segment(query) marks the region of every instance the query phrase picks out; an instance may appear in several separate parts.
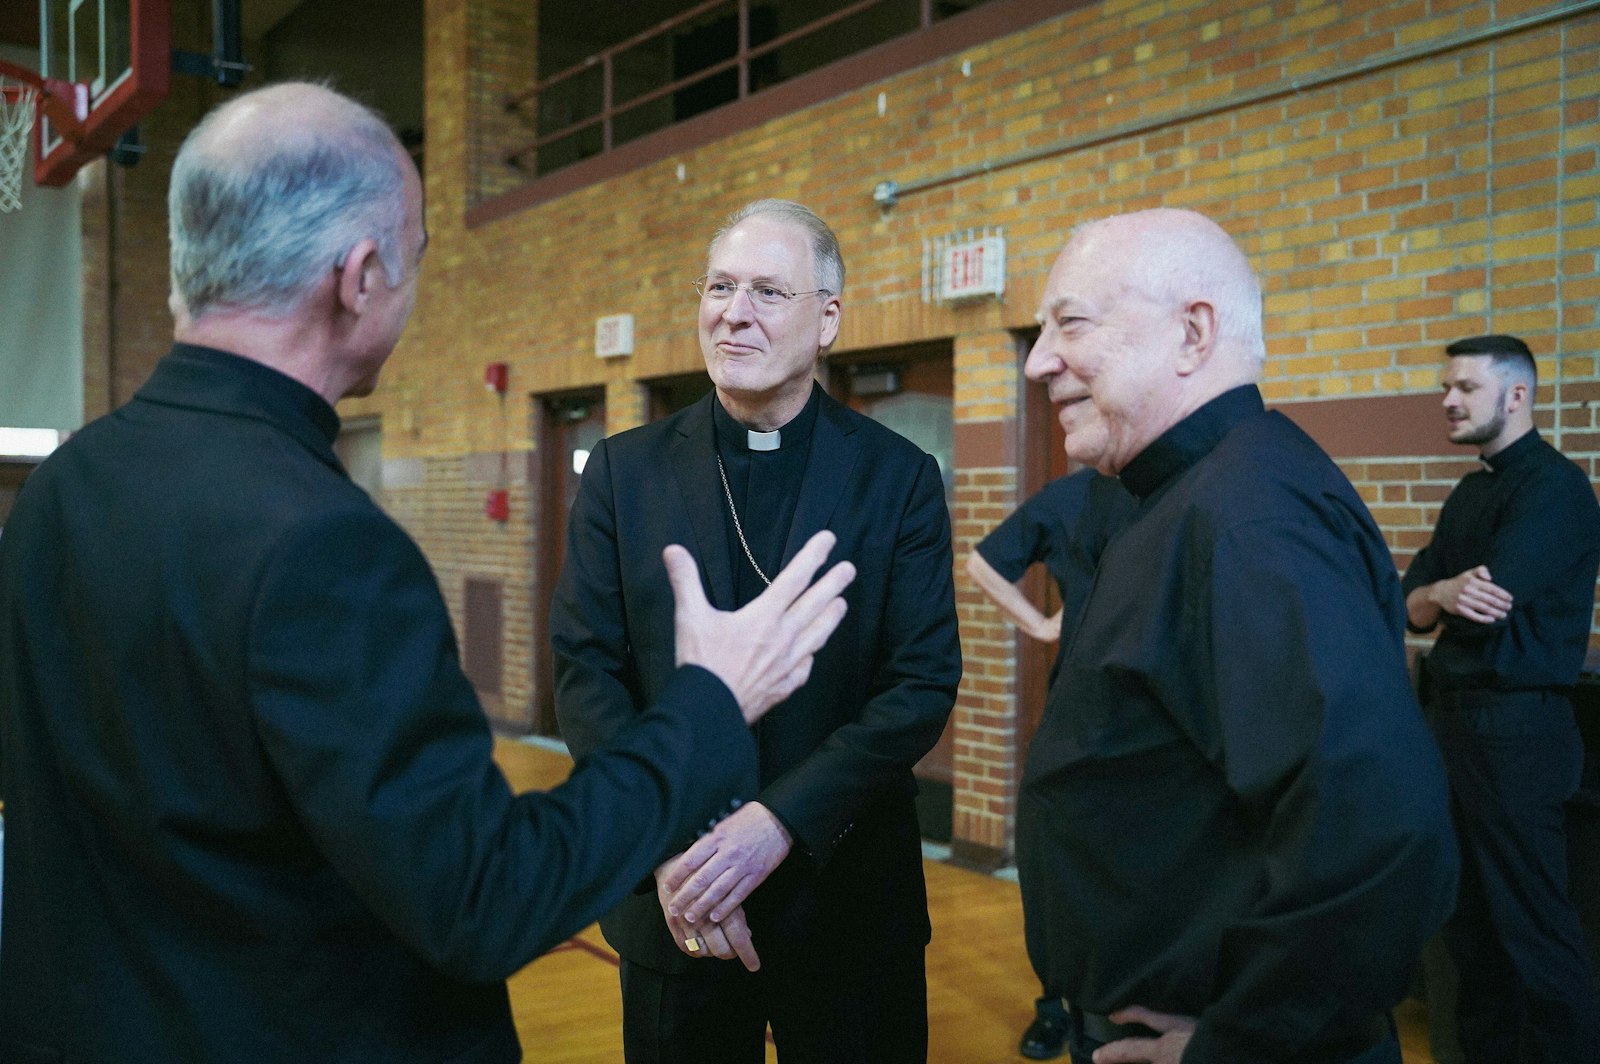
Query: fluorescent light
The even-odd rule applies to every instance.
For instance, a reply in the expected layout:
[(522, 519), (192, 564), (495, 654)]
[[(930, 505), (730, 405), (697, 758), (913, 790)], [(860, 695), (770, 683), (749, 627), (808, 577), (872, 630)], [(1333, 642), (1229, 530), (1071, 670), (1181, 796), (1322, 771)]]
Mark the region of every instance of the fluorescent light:
[(591, 453), (588, 449), (578, 448), (573, 450), (572, 455), (572, 464), (573, 472), (581, 477), (583, 473)]
[(8, 428), (0, 427), (0, 455), (23, 457), (42, 457), (51, 453), (58, 445), (60, 441), (59, 430), (50, 429)]

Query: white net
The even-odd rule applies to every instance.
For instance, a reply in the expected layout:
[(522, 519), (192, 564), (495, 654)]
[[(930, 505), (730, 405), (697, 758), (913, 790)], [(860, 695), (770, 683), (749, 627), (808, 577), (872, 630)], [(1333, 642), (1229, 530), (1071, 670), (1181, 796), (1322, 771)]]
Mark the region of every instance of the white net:
[(30, 141), (35, 116), (36, 92), (32, 87), (0, 76), (0, 212), (15, 211), (21, 207), (21, 186), (28, 168)]

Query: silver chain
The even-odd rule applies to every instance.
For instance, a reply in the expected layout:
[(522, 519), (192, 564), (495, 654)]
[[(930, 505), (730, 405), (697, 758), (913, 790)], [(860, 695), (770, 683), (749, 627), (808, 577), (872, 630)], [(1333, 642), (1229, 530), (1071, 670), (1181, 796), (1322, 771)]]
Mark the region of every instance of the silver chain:
[(745, 555), (754, 569), (768, 587), (773, 582), (765, 574), (755, 560), (746, 540), (731, 494), (729, 484), (720, 454), (717, 454), (717, 461), (719, 472), (735, 527), (736, 533)]

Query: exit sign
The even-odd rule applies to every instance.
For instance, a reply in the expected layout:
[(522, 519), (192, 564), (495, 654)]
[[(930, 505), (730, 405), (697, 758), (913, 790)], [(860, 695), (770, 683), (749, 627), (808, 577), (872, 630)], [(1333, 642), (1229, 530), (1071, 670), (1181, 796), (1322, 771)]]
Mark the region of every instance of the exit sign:
[(1005, 238), (1000, 235), (989, 235), (981, 238), (949, 243), (942, 248), (938, 295), (941, 300), (959, 300), (1002, 295), (1005, 287)]

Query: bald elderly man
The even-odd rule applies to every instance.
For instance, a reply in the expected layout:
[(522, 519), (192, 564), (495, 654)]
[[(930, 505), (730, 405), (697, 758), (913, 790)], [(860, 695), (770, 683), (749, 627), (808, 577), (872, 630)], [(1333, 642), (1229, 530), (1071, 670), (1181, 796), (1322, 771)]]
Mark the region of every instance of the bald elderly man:
[(1449, 912), (1457, 871), (1442, 769), (1409, 684), (1403, 647), (1404, 607), (1394, 563), (1369, 513), (1330, 458), (1280, 414), (1266, 412), (1256, 385), (1264, 358), (1259, 285), (1244, 255), (1218, 225), (1190, 211), (1156, 210), (1098, 220), (1076, 229), (1049, 275), (1026, 376), (1047, 385), (1071, 457), (1117, 477), (1140, 503), (1136, 518), (1103, 552), (1098, 576), (1029, 753), (1016, 836), (1030, 955), (1045, 985), (1060, 988), (1070, 1003), (1075, 1061), (1207, 1064), (1400, 1064), (1388, 1010), (1401, 999), (1420, 948)]

